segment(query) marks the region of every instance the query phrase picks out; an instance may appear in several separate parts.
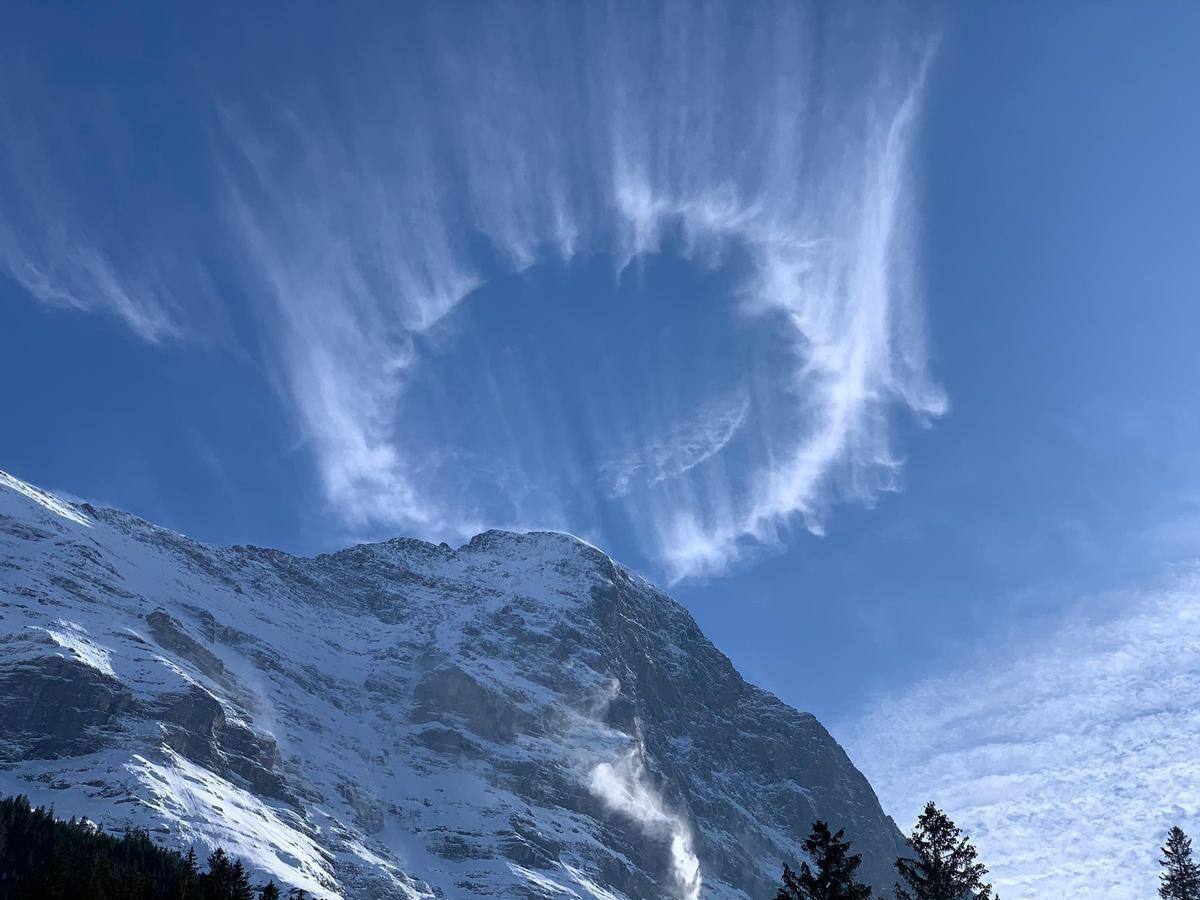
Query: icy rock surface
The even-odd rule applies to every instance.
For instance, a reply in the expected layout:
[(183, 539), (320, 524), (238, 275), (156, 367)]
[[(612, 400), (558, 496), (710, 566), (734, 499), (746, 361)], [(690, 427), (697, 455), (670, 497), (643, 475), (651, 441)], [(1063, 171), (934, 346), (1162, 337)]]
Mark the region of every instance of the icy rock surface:
[(820, 723), (743, 680), (681, 606), (589, 545), (564, 534), (487, 532), (458, 549), (402, 539), (305, 559), (258, 547), (208, 547), (119, 511), (72, 505), (0, 472), (0, 792), (25, 793), (64, 816), (85, 815), (106, 827), (141, 826), (166, 845), (225, 846), (257, 871), (326, 898), (759, 898), (771, 896), (783, 861), (799, 859), (799, 844), (815, 816), (847, 829), (865, 858), (862, 872), (879, 887), (888, 886), (901, 838), (868, 784)]

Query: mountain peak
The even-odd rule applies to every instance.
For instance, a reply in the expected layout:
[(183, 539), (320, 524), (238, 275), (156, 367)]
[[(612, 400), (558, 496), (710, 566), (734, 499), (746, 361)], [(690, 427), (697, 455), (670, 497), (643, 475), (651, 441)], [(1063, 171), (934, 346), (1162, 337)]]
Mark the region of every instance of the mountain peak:
[(459, 548), (402, 538), (308, 558), (248, 547), (209, 547), (115, 511), (92, 514), (6, 475), (0, 482), (0, 644), (0, 788), (115, 827), (144, 827), (170, 845), (221, 845), (261, 873), (326, 898), (462, 897), (745, 898), (769, 894), (782, 860), (800, 858), (800, 842), (816, 816), (848, 829), (876, 886), (885, 887), (901, 839), (863, 778), (817, 721), (744, 681), (680, 606), (585, 541), (561, 532), (486, 531)]
[(529, 552), (535, 549), (563, 552), (579, 552), (611, 561), (610, 557), (596, 546), (581, 538), (568, 532), (551, 530), (540, 530), (518, 531), (498, 529), (489, 529), (471, 538), (460, 550), (476, 551), (514, 550), (518, 552)]

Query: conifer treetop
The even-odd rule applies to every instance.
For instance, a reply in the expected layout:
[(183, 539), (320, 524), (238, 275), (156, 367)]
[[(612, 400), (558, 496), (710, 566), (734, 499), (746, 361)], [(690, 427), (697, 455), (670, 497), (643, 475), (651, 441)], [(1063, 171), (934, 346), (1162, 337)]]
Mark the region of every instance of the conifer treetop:
[(1162, 850), (1159, 896), (1165, 900), (1200, 900), (1200, 867), (1193, 861), (1191, 839), (1179, 826), (1174, 826), (1170, 831), (1165, 845)]
[(798, 874), (784, 864), (783, 884), (776, 896), (776, 900), (867, 900), (871, 895), (871, 888), (858, 882), (854, 876), (862, 860), (861, 854), (850, 854), (851, 841), (845, 839), (844, 828), (833, 834), (826, 822), (819, 820), (813, 824), (811, 833), (802, 844), (803, 850), (813, 863), (801, 862)]
[(909, 840), (913, 858), (900, 857), (895, 864), (903, 883), (895, 886), (894, 893), (896, 900), (999, 900), (989, 883), (982, 881), (988, 870), (977, 858), (977, 851), (959, 827), (931, 801), (920, 816)]

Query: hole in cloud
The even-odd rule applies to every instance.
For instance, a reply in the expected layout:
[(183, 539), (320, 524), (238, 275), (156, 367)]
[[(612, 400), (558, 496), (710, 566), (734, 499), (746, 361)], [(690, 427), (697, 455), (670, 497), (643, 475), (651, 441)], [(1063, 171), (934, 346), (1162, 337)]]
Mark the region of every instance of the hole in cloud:
[[(718, 573), (751, 547), (777, 544), (796, 524), (818, 533), (835, 502), (869, 499), (892, 486), (899, 463), (888, 425), (898, 413), (924, 420), (943, 411), (946, 401), (927, 376), (915, 256), (910, 154), (930, 51), (928, 32), (899, 7), (862, 10), (815, 4), (699, 4), (491, 7), (466, 16), (437, 3), (372, 25), (339, 47), (344, 65), (283, 79), (264, 97), (220, 92), (195, 182), (122, 193), (122, 218), (139, 223), (133, 241), (83, 227), (117, 208), (98, 196), (87, 216), (60, 215), (47, 198), (76, 197), (66, 158), (32, 166), (37, 153), (4, 144), (5, 190), (44, 169), (55, 191), (12, 194), (42, 215), (24, 232), (0, 223), (0, 268), (45, 302), (111, 310), (149, 341), (166, 340), (196, 319), (189, 301), (210, 278), (240, 307), (227, 318), (250, 331), (303, 435), (329, 503), (350, 530), (364, 536), (399, 531), (448, 540), (490, 525), (554, 526), (585, 534), (632, 531), (670, 579)], [(539, 285), (559, 300), (539, 306), (538, 340), (520, 344), (521, 293)], [(469, 357), (470, 334), (486, 343), (506, 331), (522, 357), (508, 359), (499, 343)], [(81, 226), (57, 237), (39, 224), (45, 217)], [(179, 208), (189, 210), (185, 231), (172, 224)]]
[(398, 406), (396, 421), (406, 428), (411, 459), (443, 501), (477, 519), (514, 525), (604, 530), (609, 522), (622, 533), (642, 528), (647, 541), (656, 539), (648, 525), (658, 510), (677, 507), (685, 490), (691, 504), (705, 511), (749, 499), (745, 473), (754, 471), (775, 438), (796, 429), (794, 406), (770, 374), (789, 365), (790, 350), (768, 318), (744, 316), (737, 301), (750, 269), (735, 255), (721, 262), (688, 260), (674, 240), (660, 253), (643, 255), (621, 270), (611, 253), (537, 266), (519, 275), (491, 281), (417, 342), (420, 361)]
[[(946, 401), (927, 378), (914, 263), (908, 157), (930, 45), (884, 15), (868, 25), (790, 5), (756, 13), (725, 7), (666, 7), (645, 18), (621, 7), (602, 14), (553, 8), (519, 20), (491, 11), (462, 30), (434, 17), (416, 56), (393, 63), (392, 79), (331, 117), (302, 104), (266, 136), (235, 109), (224, 116), (236, 151), (228, 170), (229, 210), (250, 280), (277, 335), (284, 387), (309, 432), (330, 499), (355, 527), (403, 527), (439, 537), (489, 524), (557, 526), (586, 534), (604, 530), (606, 499), (617, 499), (670, 578), (717, 573), (750, 546), (776, 543), (795, 520), (818, 533), (828, 506), (840, 498), (867, 500), (892, 484), (898, 461), (888, 438), (892, 410), (907, 408), (921, 418), (942, 413)], [(675, 290), (695, 297), (650, 302)]]

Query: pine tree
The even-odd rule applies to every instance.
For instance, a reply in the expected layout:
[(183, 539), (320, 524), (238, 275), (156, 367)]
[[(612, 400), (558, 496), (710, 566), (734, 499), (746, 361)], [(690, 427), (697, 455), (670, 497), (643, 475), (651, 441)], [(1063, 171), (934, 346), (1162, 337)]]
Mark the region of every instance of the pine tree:
[(1200, 867), (1192, 859), (1191, 840), (1177, 825), (1170, 830), (1166, 844), (1162, 849), (1163, 858), (1159, 861), (1164, 871), (1160, 874), (1159, 896), (1165, 900), (1200, 900)]
[(182, 871), (176, 890), (175, 897), (179, 900), (192, 900), (198, 896), (199, 870), (196, 853), (194, 846), (189, 848), (182, 861)]
[(218, 846), (210, 855), (208, 861), (208, 871), (200, 877), (200, 896), (206, 900), (229, 900), (232, 894), (232, 884), (233, 866), (224, 850)]
[(261, 889), (259, 896), (259, 900), (280, 900), (280, 893), (279, 889), (272, 880)]
[(861, 863), (861, 854), (849, 854), (851, 842), (844, 839), (844, 828), (832, 835), (826, 822), (818, 820), (813, 824), (811, 833), (802, 846), (807, 856), (812, 860), (815, 870), (806, 862), (801, 862), (799, 875), (784, 864), (783, 883), (775, 900), (867, 900), (871, 895), (871, 888), (856, 881), (855, 873)]
[(119, 837), (105, 833), (86, 820), (59, 821), (48, 809), (32, 808), (25, 796), (0, 800), (0, 898), (15, 900), (82, 898), (89, 900), (196, 900), (196, 894), (188, 895), (184, 888), (189, 872), (188, 860), (179, 853), (156, 846), (145, 832), (130, 830)]
[(240, 859), (233, 864), (230, 875), (230, 891), (229, 896), (230, 900), (254, 900), (252, 887), (246, 870)]
[(920, 817), (908, 843), (916, 858), (897, 858), (895, 865), (905, 884), (895, 886), (895, 900), (961, 900), (969, 896), (981, 900), (999, 900), (992, 893), (992, 886), (981, 881), (987, 873), (986, 867), (977, 861), (977, 851), (954, 823), (930, 801)]

